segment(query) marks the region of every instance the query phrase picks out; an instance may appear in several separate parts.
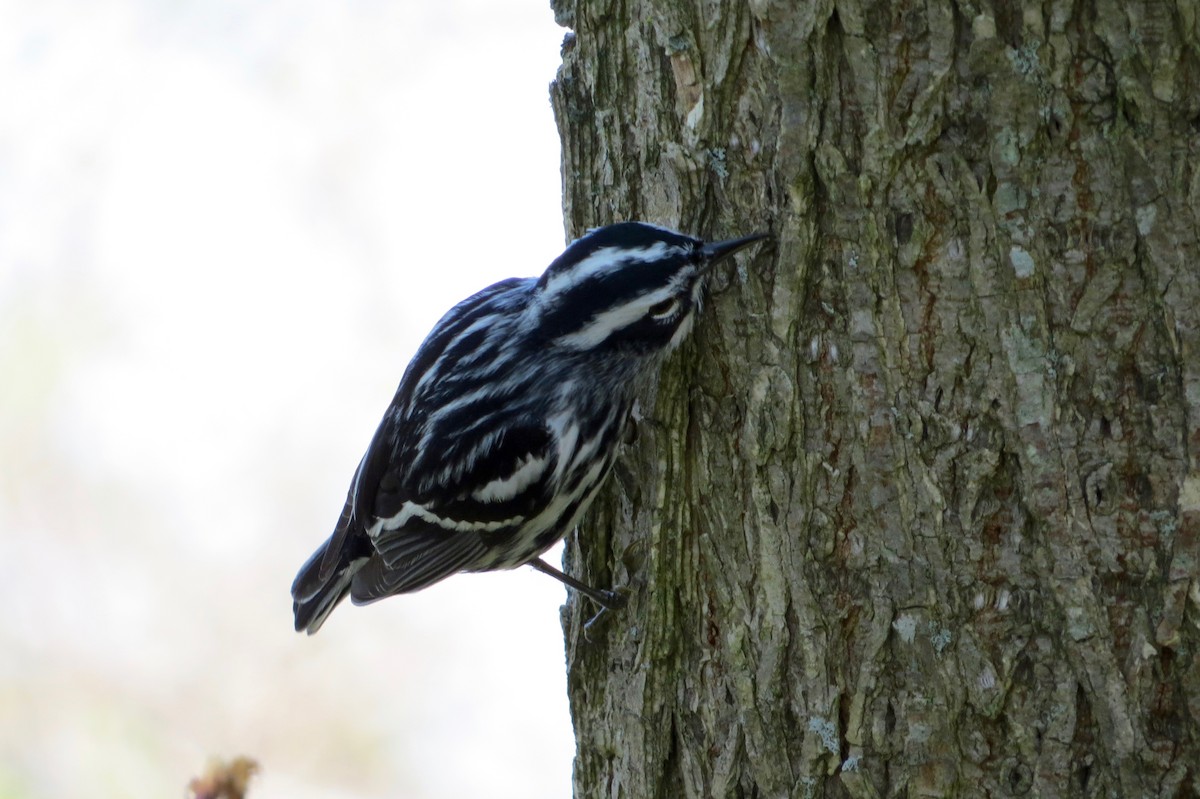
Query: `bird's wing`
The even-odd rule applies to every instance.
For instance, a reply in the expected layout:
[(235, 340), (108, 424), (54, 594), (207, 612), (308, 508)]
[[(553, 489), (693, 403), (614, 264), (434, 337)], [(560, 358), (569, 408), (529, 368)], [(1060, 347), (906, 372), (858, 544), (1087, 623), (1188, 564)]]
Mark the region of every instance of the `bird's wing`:
[(324, 553), (315, 577), (321, 583), (328, 581), (339, 565), (344, 562), (351, 531), (362, 532), (364, 519), (368, 517), (370, 498), (374, 493), (387, 466), (386, 447), (384, 442), (395, 437), (394, 423), (390, 412), (380, 424), (356, 470), (338, 521), (330, 538), (324, 546)]
[(417, 461), (415, 470), (388, 469), (379, 482), (372, 509), (372, 538), (375, 548), (389, 563), (407, 555), (402, 541), (408, 533), (431, 528), (449, 533), (476, 533), (493, 539), (536, 514), (548, 501), (556, 464), (550, 431), (545, 425), (529, 419), (478, 427)]
[[(417, 470), (404, 459), (378, 457), (370, 451), (360, 467), (359, 500), (370, 503), (367, 528), (375, 554), (354, 575), (350, 591), (356, 605), (394, 594), (416, 591), (460, 571), (489, 566), (490, 547), (503, 545), (548, 503), (556, 465), (552, 435), (545, 425), (534, 419), (498, 419), (472, 429), (454, 441), (416, 460)], [(386, 432), (378, 444), (387, 446)]]
[(430, 332), (407, 367), (392, 401), (356, 470), (342, 513), (327, 545), (318, 573), (320, 580), (327, 580), (344, 560), (347, 547), (358, 550), (354, 535), (368, 532), (376, 519), (387, 513), (389, 500), (407, 500), (412, 492), (410, 463), (420, 452), (420, 439), (430, 418), (453, 395), (441, 394), (438, 386), (453, 381), (455, 364), (469, 354), (474, 343), (470, 333), (488, 320), (508, 313), (523, 300), (522, 287), (532, 284), (532, 279), (513, 279), (498, 282), (458, 304), (444, 315)]
[[(379, 481), (372, 508), (371, 542), (377, 554), (354, 575), (350, 596), (358, 605), (394, 594), (419, 590), (457, 572), (486, 564), (489, 546), (511, 536), (545, 505), (554, 465), (551, 461), (549, 431), (542, 425), (518, 425), (505, 428), (502, 433), (476, 441), (476, 453), (464, 463), (447, 464), (438, 458), (426, 459), (426, 467), (436, 471), (432, 483), (404, 479), (398, 468), (387, 469)], [(418, 482), (420, 490), (411, 490), (412, 482)]]
[(356, 604), (365, 604), (391, 595), (419, 590), (461, 571), (484, 556), (485, 546), (481, 538), (474, 534), (450, 533), (442, 529), (426, 528), (422, 530), (408, 530), (403, 535), (390, 537), (392, 558), (372, 557), (353, 575), (350, 586), (351, 599)]

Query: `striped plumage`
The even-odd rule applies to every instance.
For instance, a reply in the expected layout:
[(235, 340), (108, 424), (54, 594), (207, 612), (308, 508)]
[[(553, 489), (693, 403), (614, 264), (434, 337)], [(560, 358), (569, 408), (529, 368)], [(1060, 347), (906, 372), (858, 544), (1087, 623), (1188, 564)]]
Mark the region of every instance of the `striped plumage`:
[(605, 594), (573, 582), (537, 558), (572, 529), (610, 471), (619, 438), (640, 384), (656, 375), (658, 361), (687, 335), (701, 301), (702, 277), (709, 266), (762, 236), (710, 244), (645, 223), (622, 223), (598, 229), (571, 244), (541, 277), (499, 281), (455, 306), (434, 327), (407, 368), (393, 400), (358, 467), (334, 533), (303, 566), (292, 587), (296, 628), (313, 634), (347, 593), (358, 604), (418, 590), (458, 572), (513, 568), (528, 563), (561, 578), (603, 603)]

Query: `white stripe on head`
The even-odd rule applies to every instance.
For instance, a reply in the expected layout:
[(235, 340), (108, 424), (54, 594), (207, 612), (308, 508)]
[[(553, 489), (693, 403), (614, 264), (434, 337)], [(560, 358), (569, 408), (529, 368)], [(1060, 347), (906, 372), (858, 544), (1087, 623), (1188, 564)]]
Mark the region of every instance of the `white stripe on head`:
[(647, 247), (632, 249), (616, 247), (602, 247), (566, 270), (550, 278), (541, 294), (545, 300), (550, 300), (560, 292), (584, 281), (613, 271), (629, 263), (646, 262), (658, 260), (666, 256), (671, 248), (683, 252), (681, 248), (673, 248), (664, 242), (657, 242)]
[(670, 352), (676, 349), (690, 334), (694, 324), (696, 314), (693, 312), (688, 315), (679, 326), (666, 347), (666, 351)]
[(557, 338), (556, 343), (572, 349), (587, 350), (600, 344), (615, 332), (645, 317), (651, 307), (676, 295), (678, 291), (674, 286), (667, 286), (652, 293), (638, 296), (599, 314), (577, 331)]

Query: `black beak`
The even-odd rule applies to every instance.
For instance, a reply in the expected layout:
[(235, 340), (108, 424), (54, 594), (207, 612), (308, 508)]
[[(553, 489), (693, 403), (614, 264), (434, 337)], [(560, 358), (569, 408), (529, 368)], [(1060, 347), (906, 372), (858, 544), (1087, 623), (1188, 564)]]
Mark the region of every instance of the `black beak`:
[(770, 238), (770, 234), (763, 233), (730, 240), (707, 243), (701, 248), (700, 252), (706, 262), (701, 271), (706, 272), (716, 264), (753, 243)]

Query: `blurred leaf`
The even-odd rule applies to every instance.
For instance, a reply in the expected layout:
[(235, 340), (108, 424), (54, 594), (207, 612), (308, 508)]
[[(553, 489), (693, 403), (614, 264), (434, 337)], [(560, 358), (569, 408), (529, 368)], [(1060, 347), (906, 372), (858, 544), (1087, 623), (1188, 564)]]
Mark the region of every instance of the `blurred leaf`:
[(188, 796), (192, 799), (244, 799), (249, 781), (259, 768), (257, 762), (249, 758), (239, 756), (228, 762), (214, 759), (208, 766), (204, 775), (194, 779), (188, 784)]

